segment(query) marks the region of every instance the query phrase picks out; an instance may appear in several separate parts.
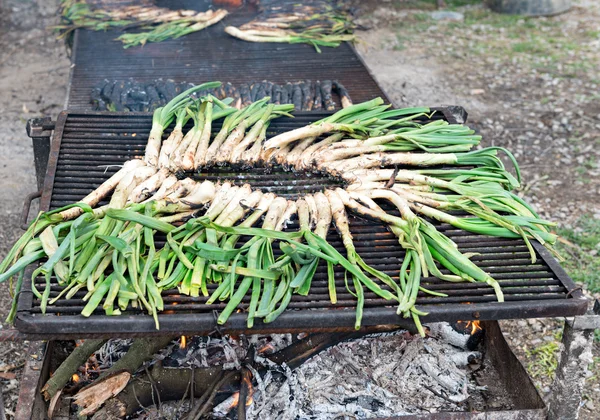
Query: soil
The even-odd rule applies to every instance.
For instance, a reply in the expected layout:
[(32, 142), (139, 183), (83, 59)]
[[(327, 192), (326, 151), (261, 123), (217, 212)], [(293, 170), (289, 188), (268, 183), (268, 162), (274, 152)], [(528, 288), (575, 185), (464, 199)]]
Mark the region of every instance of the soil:
[[(543, 216), (568, 227), (584, 214), (600, 219), (600, 101), (598, 95), (600, 84), (600, 6), (594, 0), (573, 0), (574, 6), (569, 12), (550, 18), (501, 20), (488, 14), (479, 3), (456, 9), (465, 16), (463, 21), (433, 21), (430, 15), (436, 2), (414, 1), (361, 1), (358, 12), (365, 30), (359, 32), (358, 50), (396, 106), (435, 105), (463, 105), (469, 113), (468, 124), (483, 135), (484, 145), (507, 146), (520, 162), (523, 178), (523, 194)], [(26, 119), (39, 116), (55, 117), (64, 106), (70, 64), (65, 47), (46, 27), (56, 22), (57, 0), (1, 0), (0, 5), (0, 146), (4, 153), (0, 165), (0, 258), (21, 233), (19, 221), (23, 198), (36, 189), (31, 143), (25, 132)], [(514, 350), (531, 372), (539, 366), (539, 360), (528, 351), (554, 339), (561, 323), (550, 319), (502, 322)], [(28, 343), (0, 343), (0, 366), (14, 365), (15, 379), (0, 379), (3, 400), (9, 420), (15, 408), (21, 369)], [(600, 403), (599, 363), (586, 385), (582, 418), (591, 419)], [(7, 285), (0, 287), (0, 318), (4, 319), (10, 308)], [(552, 378), (542, 370), (535, 380), (542, 392), (546, 391)], [(596, 343), (593, 356), (600, 357), (600, 350)], [(520, 32), (534, 34), (525, 40)], [(460, 0), (462, 4), (478, 3)]]
[[(0, 257), (4, 256), (8, 249), (23, 232), (20, 228), (20, 217), (24, 196), (37, 190), (31, 141), (26, 135), (25, 126), (27, 119), (40, 116), (50, 116), (55, 118), (64, 106), (70, 62), (62, 41), (57, 41), (47, 27), (56, 22), (56, 12), (58, 1), (39, 1), (3, 0), (0, 4), (0, 148), (2, 152), (0, 163), (0, 226)], [(16, 366), (7, 373), (16, 375), (16, 379), (0, 379), (3, 400), (7, 416), (10, 420), (15, 409), (19, 386), (19, 379), (29, 343), (13, 342), (1, 342), (0, 347), (0, 366)], [(0, 286), (0, 319), (4, 320), (10, 309), (11, 301), (6, 283)], [(2, 328), (9, 327), (3, 323)]]

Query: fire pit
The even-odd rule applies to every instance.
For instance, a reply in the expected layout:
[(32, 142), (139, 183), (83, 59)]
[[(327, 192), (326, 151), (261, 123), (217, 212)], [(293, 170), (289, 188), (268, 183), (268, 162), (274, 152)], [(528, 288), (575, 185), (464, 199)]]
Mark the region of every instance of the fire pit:
[[(173, 341), (136, 374), (125, 390), (115, 399), (110, 399), (94, 418), (103, 418), (116, 409), (138, 414), (132, 418), (157, 418), (151, 415), (204, 413), (210, 418), (293, 418), (297, 416), (315, 418), (379, 418), (384, 417), (417, 418), (434, 413), (446, 416), (477, 417), (476, 413), (485, 411), (494, 418), (545, 418), (545, 407), (527, 374), (509, 348), (496, 322), (484, 322), (474, 327), (457, 324), (459, 332), (447, 323), (430, 324), (428, 337), (423, 339), (404, 330), (380, 332), (393, 329), (388, 326), (372, 333), (324, 334), (301, 335), (287, 334), (264, 336), (182, 337)], [(82, 365), (63, 392), (63, 397), (78, 392), (118, 359), (131, 344), (131, 340), (111, 340)], [(52, 341), (48, 344), (36, 393), (65, 357), (65, 342)], [(59, 406), (54, 399), (52, 411), (61, 418), (75, 418), (72, 405), (64, 398)], [(32, 407), (35, 412), (47, 411), (47, 406), (40, 398)], [(140, 415), (139, 405), (147, 407)], [(170, 372), (177, 372), (178, 380)]]

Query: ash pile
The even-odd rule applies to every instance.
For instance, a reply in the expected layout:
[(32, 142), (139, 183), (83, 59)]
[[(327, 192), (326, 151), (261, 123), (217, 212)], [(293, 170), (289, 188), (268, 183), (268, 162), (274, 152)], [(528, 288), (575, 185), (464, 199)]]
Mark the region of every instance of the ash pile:
[[(276, 104), (293, 104), (296, 111), (315, 111), (324, 110), (331, 111), (351, 105), (352, 101), (346, 88), (337, 80), (329, 80), (317, 81), (305, 80), (280, 84), (265, 80), (242, 84), (235, 86), (228, 82), (222, 84), (219, 88), (196, 92), (194, 96), (199, 97), (211, 94), (219, 99), (233, 98), (232, 105), (238, 108), (245, 107), (256, 101), (270, 96), (270, 102)], [(131, 78), (126, 80), (110, 80), (106, 79), (94, 87), (91, 92), (91, 99), (92, 109), (96, 111), (129, 112), (150, 112), (164, 105), (181, 93), (195, 85), (191, 83), (159, 79), (148, 82), (140, 82)]]
[(140, 367), (124, 376), (122, 362), (135, 346), (135, 340), (109, 340), (82, 366), (62, 391), (62, 404), (53, 398), (55, 418), (74, 419), (83, 413), (93, 418), (172, 419), (218, 418), (235, 419), (364, 419), (424, 413), (485, 411), (492, 401), (494, 410), (512, 408), (510, 400), (501, 395), (491, 398), (490, 393), (503, 394), (502, 390), (493, 386), (497, 380), (492, 361), (486, 361), (482, 339), (485, 332), (478, 327), (459, 332), (447, 323), (430, 324), (426, 338), (401, 330), (372, 333), (292, 334), (186, 337), (165, 341), (165, 345)]
[[(363, 419), (446, 411), (468, 411), (471, 407), (468, 402), (471, 397), (487, 390), (474, 382), (471, 377), (475, 369), (481, 366), (482, 353), (468, 349), (469, 336), (457, 333), (447, 324), (434, 324), (426, 338), (403, 331), (373, 335), (339, 344), (314, 357), (293, 371), (284, 366), (273, 366), (261, 379), (257, 378), (258, 385), (251, 404), (248, 408), (247, 418), (260, 419), (325, 419), (354, 418)], [(217, 406), (213, 414), (223, 415)]]

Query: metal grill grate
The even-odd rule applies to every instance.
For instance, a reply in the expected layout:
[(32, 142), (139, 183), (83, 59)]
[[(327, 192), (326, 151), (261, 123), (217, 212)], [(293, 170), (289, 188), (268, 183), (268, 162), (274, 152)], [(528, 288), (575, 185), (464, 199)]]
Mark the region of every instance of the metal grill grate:
[[(538, 262), (532, 265), (524, 241), (492, 238), (461, 231), (447, 225), (438, 227), (456, 242), (462, 252), (477, 252), (472, 260), (498, 280), (504, 291), (506, 302), (498, 304), (491, 288), (479, 283), (452, 284), (433, 278), (423, 279), (423, 287), (448, 294), (443, 298), (420, 294), (417, 303), (420, 309), (430, 313), (423, 321), (518, 318), (575, 315), (585, 313), (586, 301), (554, 259), (541, 246), (537, 246)], [(151, 124), (150, 115), (132, 114), (61, 113), (56, 127), (41, 208), (55, 208), (78, 200), (117, 170), (116, 166), (133, 157), (142, 155)], [(21, 331), (33, 334), (72, 337), (172, 333), (207, 333), (215, 328), (216, 312), (224, 308), (224, 304), (205, 305), (207, 298), (182, 296), (175, 290), (165, 292), (165, 312), (160, 315), (161, 331), (155, 331), (152, 317), (133, 311), (114, 318), (100, 314), (85, 319), (77, 314), (83, 309), (82, 292), (71, 299), (61, 299), (43, 314), (27, 287), (20, 296), (17, 326)], [(343, 273), (337, 272), (338, 304), (330, 305), (325, 267), (320, 267), (315, 276), (309, 296), (294, 296), (288, 310), (272, 324), (256, 323), (254, 330), (309, 330), (348, 328), (353, 326), (355, 299), (345, 291)], [(197, 174), (199, 179), (228, 179), (247, 182), (258, 188), (267, 188), (279, 194), (293, 196), (319, 190), (338, 181), (312, 174), (308, 176), (277, 169), (269, 171), (259, 169), (242, 172), (220, 169), (215, 172)], [(351, 225), (357, 250), (367, 263), (394, 277), (398, 274), (404, 253), (396, 238), (380, 224), (352, 216)], [(368, 292), (365, 296), (364, 325), (393, 324), (408, 325), (413, 322), (396, 315), (394, 307), (387, 306), (385, 301)], [(273, 134), (304, 125), (328, 114), (306, 113), (297, 115), (295, 119), (275, 120), (269, 129)], [(240, 331), (245, 329), (245, 313), (233, 314), (223, 330)], [(344, 253), (342, 243), (333, 228), (327, 240)], [(61, 288), (54, 283), (51, 296), (56, 296)], [(447, 113), (437, 112), (437, 118), (452, 119)]]
[[(158, 78), (171, 79), (177, 82), (190, 82), (195, 84), (216, 80), (229, 82), (238, 87), (243, 83), (262, 80), (267, 80), (277, 83), (291, 82), (308, 79), (313, 81), (337, 79), (347, 88), (355, 102), (362, 102), (377, 96), (386, 97), (351, 45), (346, 42), (336, 48), (323, 47), (319, 54), (312, 45), (305, 44), (254, 43), (242, 41), (223, 32), (226, 25), (240, 25), (252, 19), (258, 13), (250, 4), (233, 11), (221, 22), (208, 28), (177, 39), (125, 49), (119, 41), (115, 41), (121, 32), (113, 30), (102, 32), (93, 32), (86, 30), (77, 30), (73, 41), (72, 68), (68, 98), (68, 109), (91, 110), (90, 91), (107, 76), (111, 80), (126, 80), (133, 77), (140, 82), (150, 82)], [(206, 2), (179, 1), (176, 6), (172, 1), (167, 6), (173, 8), (180, 7), (207, 10)]]

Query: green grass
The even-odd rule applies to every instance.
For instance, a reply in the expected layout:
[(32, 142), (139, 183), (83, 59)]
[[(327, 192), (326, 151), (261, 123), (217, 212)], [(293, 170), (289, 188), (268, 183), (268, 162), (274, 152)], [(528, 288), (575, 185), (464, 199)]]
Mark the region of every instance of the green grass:
[(596, 219), (591, 215), (584, 215), (576, 224), (574, 228), (568, 229), (565, 228), (559, 229), (558, 234), (569, 243), (559, 242), (558, 249), (566, 259), (563, 265), (565, 269), (574, 281), (586, 285), (587, 289), (594, 293), (600, 292), (600, 258), (598, 255), (600, 252), (600, 220)]
[(545, 52), (545, 49), (535, 40), (530, 41), (526, 41), (513, 43), (511, 46), (513, 52), (519, 53), (534, 54), (540, 54)]
[(558, 365), (558, 358), (559, 342), (558, 341), (550, 341), (543, 345), (531, 350), (525, 350), (528, 357), (533, 359), (528, 365), (528, 370), (533, 379), (543, 377), (552, 378)]
[[(461, 39), (461, 56), (474, 57), (491, 57), (504, 60), (512, 66), (516, 61), (519, 66), (525, 66), (559, 78), (590, 78), (598, 66), (597, 60), (590, 58), (590, 48), (586, 40), (595, 39), (598, 35), (596, 30), (590, 30), (581, 33), (570, 31), (559, 18), (550, 18), (538, 19), (521, 16), (495, 13), (485, 7), (468, 7), (482, 2), (477, 0), (446, 0), (448, 10), (456, 9), (464, 14), (464, 21), (434, 21), (429, 14), (435, 9), (436, 0), (410, 0), (393, 3), (395, 7), (412, 11), (393, 27), (402, 39), (396, 49), (403, 50), (408, 49), (412, 43), (419, 45), (428, 42), (422, 38), (427, 37), (432, 26), (436, 27), (433, 38), (438, 34)], [(447, 59), (454, 59), (451, 53)]]

